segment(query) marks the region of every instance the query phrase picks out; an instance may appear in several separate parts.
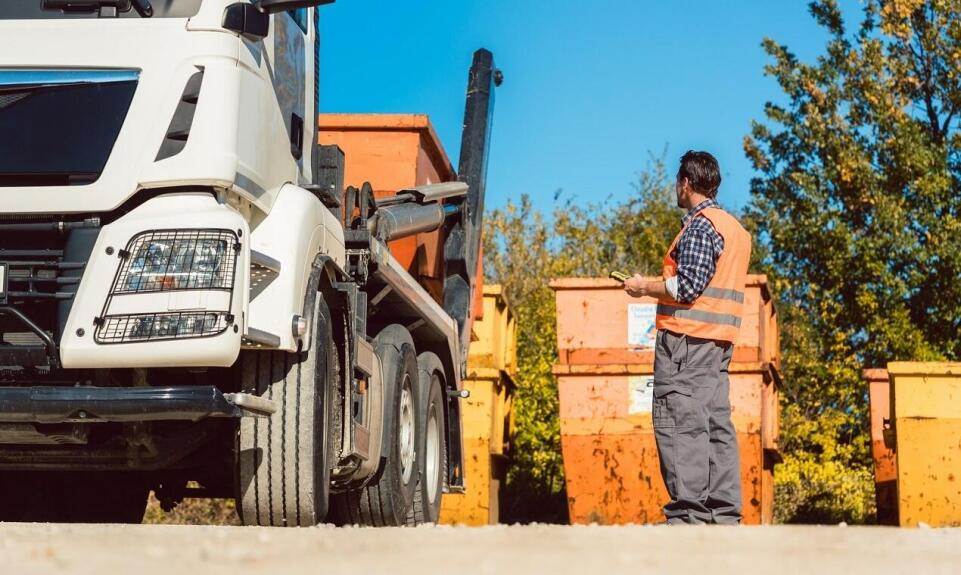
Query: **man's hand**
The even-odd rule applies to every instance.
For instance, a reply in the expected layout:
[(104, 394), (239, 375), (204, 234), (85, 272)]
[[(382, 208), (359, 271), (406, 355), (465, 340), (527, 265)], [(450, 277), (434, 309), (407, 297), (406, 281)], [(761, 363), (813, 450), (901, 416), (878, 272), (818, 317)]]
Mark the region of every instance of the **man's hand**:
[(624, 282), (624, 290), (631, 296), (636, 298), (643, 297), (649, 294), (648, 282), (639, 274), (634, 274), (633, 276)]

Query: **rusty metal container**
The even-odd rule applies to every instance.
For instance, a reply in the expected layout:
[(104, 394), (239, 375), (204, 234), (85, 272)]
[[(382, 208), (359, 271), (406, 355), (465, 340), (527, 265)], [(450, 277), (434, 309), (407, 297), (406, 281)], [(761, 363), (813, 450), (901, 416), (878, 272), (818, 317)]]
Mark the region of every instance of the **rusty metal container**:
[[(318, 143), (322, 145), (338, 145), (345, 154), (344, 185), (359, 187), (365, 182), (370, 182), (377, 198), (394, 196), (399, 190), (420, 185), (452, 181), (456, 179), (455, 171), (427, 115), (395, 114), (320, 114)], [(390, 251), (407, 269), (439, 302), (443, 301), (444, 261), (442, 232), (439, 230), (393, 241), (389, 245)]]
[(871, 435), (871, 446), (874, 469), (876, 493), (877, 523), (884, 525), (898, 525), (897, 462), (894, 446), (890, 415), (890, 384), (887, 369), (865, 369), (862, 373), (863, 379), (868, 383), (869, 389)]
[[(570, 518), (573, 523), (627, 524), (663, 522), (661, 507), (668, 499), (660, 474), (652, 423), (654, 315), (655, 300), (651, 298), (630, 299), (617, 282), (605, 279), (571, 279), (552, 280), (556, 298), (559, 363), (554, 368), (559, 390), (561, 435)], [(779, 423), (779, 357), (776, 315), (765, 276), (751, 275), (748, 280), (743, 323), (730, 368), (732, 416), (737, 432), (741, 463), (744, 524), (767, 524), (773, 521), (773, 467), (776, 460)]]
[(891, 399), (890, 409), (897, 460), (898, 519), (901, 526), (917, 526), (920, 522), (934, 527), (961, 526), (961, 363), (892, 362), (886, 367), (890, 377)]
[(483, 288), (483, 311), (473, 324), (476, 339), (471, 343), (468, 360), (468, 372), (463, 384), (470, 392), (470, 397), (462, 401), (466, 476), (466, 491), (461, 494), (444, 494), (442, 501), (440, 522), (450, 524), (481, 525), (497, 523), (499, 518), (500, 487), (505, 478), (510, 455), (509, 444), (514, 425), (512, 403), (515, 388), (514, 377), (516, 373), (516, 327), (514, 317), (498, 285), (488, 285)]

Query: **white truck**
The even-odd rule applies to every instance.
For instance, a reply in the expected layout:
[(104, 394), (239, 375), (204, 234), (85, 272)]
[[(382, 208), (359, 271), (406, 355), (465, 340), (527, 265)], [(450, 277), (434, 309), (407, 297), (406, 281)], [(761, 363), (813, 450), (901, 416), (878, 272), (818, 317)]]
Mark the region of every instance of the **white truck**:
[[(437, 520), (442, 492), (464, 490), (460, 407), (482, 212), (493, 90), (501, 79), (487, 50), (477, 51), (470, 74), (458, 181), (433, 184), (376, 200), (369, 185), (343, 190), (343, 154), (335, 148), (317, 146), (318, 6), (331, 0), (2, 0), (0, 9), (0, 102), (0, 520), (140, 522), (150, 489), (167, 509), (188, 497), (235, 498), (241, 520), (250, 525), (305, 526), (326, 522), (372, 525), (408, 525)], [(446, 267), (443, 298), (434, 299), (390, 254), (387, 241), (432, 230), (441, 233)]]

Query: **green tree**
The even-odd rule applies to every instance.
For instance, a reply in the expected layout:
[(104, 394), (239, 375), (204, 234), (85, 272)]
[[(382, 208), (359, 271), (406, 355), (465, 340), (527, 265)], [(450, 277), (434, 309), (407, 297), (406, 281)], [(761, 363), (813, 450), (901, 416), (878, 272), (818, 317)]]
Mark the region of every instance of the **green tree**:
[(487, 215), (485, 243), (485, 270), (488, 282), (501, 283), (517, 317), (518, 385), (515, 406), (517, 432), (512, 442), (513, 460), (505, 490), (506, 504), (501, 516), (505, 522), (563, 522), (568, 518), (560, 443), (557, 385), (551, 370), (557, 359), (557, 350), (554, 295), (547, 282), (550, 278), (576, 276), (605, 276), (612, 268), (659, 275), (662, 257), (679, 226), (680, 213), (674, 207), (673, 178), (667, 176), (662, 162), (655, 158), (634, 184), (635, 194), (625, 202), (605, 202), (579, 207), (570, 199), (558, 202), (549, 220), (533, 208), (527, 196)]
[(553, 255), (549, 248), (549, 229), (541, 213), (534, 211), (526, 194), (518, 205), (512, 203), (487, 215), (484, 253), (486, 281), (501, 284), (517, 320), (517, 390), (514, 401), (516, 432), (512, 440), (512, 465), (509, 472), (501, 518), (505, 522), (566, 522), (567, 514), (563, 485), (563, 464), (561, 456), (557, 388), (551, 369), (557, 358), (553, 295), (547, 284), (553, 269)]
[(680, 218), (683, 214), (677, 208), (673, 174), (668, 174), (662, 156), (650, 158), (647, 166), (632, 185), (634, 194), (622, 202), (607, 201), (581, 207), (575, 204), (573, 198), (568, 198), (554, 209), (555, 266), (552, 277), (606, 277), (611, 269), (656, 276), (661, 274), (663, 257), (680, 227)]
[(743, 148), (760, 175), (753, 182), (748, 218), (765, 250), (760, 262), (771, 277), (781, 304), (785, 379), (784, 439), (785, 463), (778, 469), (779, 518), (786, 521), (869, 521), (873, 508), (868, 435), (866, 387), (860, 380), (859, 368), (881, 366), (892, 360), (957, 359), (961, 353), (961, 227), (958, 204), (961, 145), (958, 122), (961, 93), (961, 6), (957, 0), (866, 0), (858, 29), (849, 32), (835, 0), (811, 2), (811, 16), (830, 34), (824, 54), (813, 63), (801, 63), (788, 48), (768, 39), (762, 45), (774, 61), (765, 70), (778, 82), (785, 95), (785, 104), (767, 103), (765, 123), (755, 122)]

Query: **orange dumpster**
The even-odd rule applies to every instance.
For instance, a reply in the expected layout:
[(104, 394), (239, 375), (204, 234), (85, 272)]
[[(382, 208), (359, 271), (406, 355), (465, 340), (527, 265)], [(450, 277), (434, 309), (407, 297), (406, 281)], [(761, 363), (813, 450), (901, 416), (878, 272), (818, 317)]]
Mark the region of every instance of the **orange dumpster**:
[(463, 494), (450, 493), (443, 495), (440, 518), (440, 523), (474, 525), (496, 524), (499, 520), (500, 498), (500, 487), (505, 478), (510, 455), (509, 444), (514, 424), (512, 402), (515, 385), (516, 364), (515, 321), (498, 284), (483, 287), (483, 311), (475, 320), (473, 327), (475, 338), (471, 343), (464, 387), (470, 391), (470, 397), (462, 401), (466, 488)]
[(890, 384), (887, 369), (864, 369), (862, 375), (869, 386), (871, 445), (874, 468), (876, 491), (877, 523), (884, 525), (898, 525), (897, 460), (891, 433), (890, 396)]
[[(553, 369), (558, 378), (561, 436), (570, 518), (573, 523), (629, 524), (663, 522), (662, 507), (668, 497), (661, 479), (652, 423), (654, 316), (655, 299), (649, 298), (631, 299), (613, 279), (571, 279), (552, 280), (556, 298), (559, 362)], [(765, 276), (753, 275), (748, 277), (743, 324), (730, 367), (732, 418), (737, 431), (741, 462), (744, 524), (767, 524), (773, 521), (773, 467), (777, 458), (779, 361), (776, 315)]]
[[(456, 179), (455, 171), (427, 115), (397, 114), (320, 114), (318, 143), (322, 145), (338, 145), (345, 154), (344, 185), (359, 187), (365, 182), (370, 182), (377, 198), (393, 196), (400, 190), (420, 185), (452, 181)], [(442, 231), (438, 230), (389, 242), (390, 251), (439, 303), (443, 301), (444, 266)], [(479, 301), (481, 291), (477, 289), (475, 304)]]

